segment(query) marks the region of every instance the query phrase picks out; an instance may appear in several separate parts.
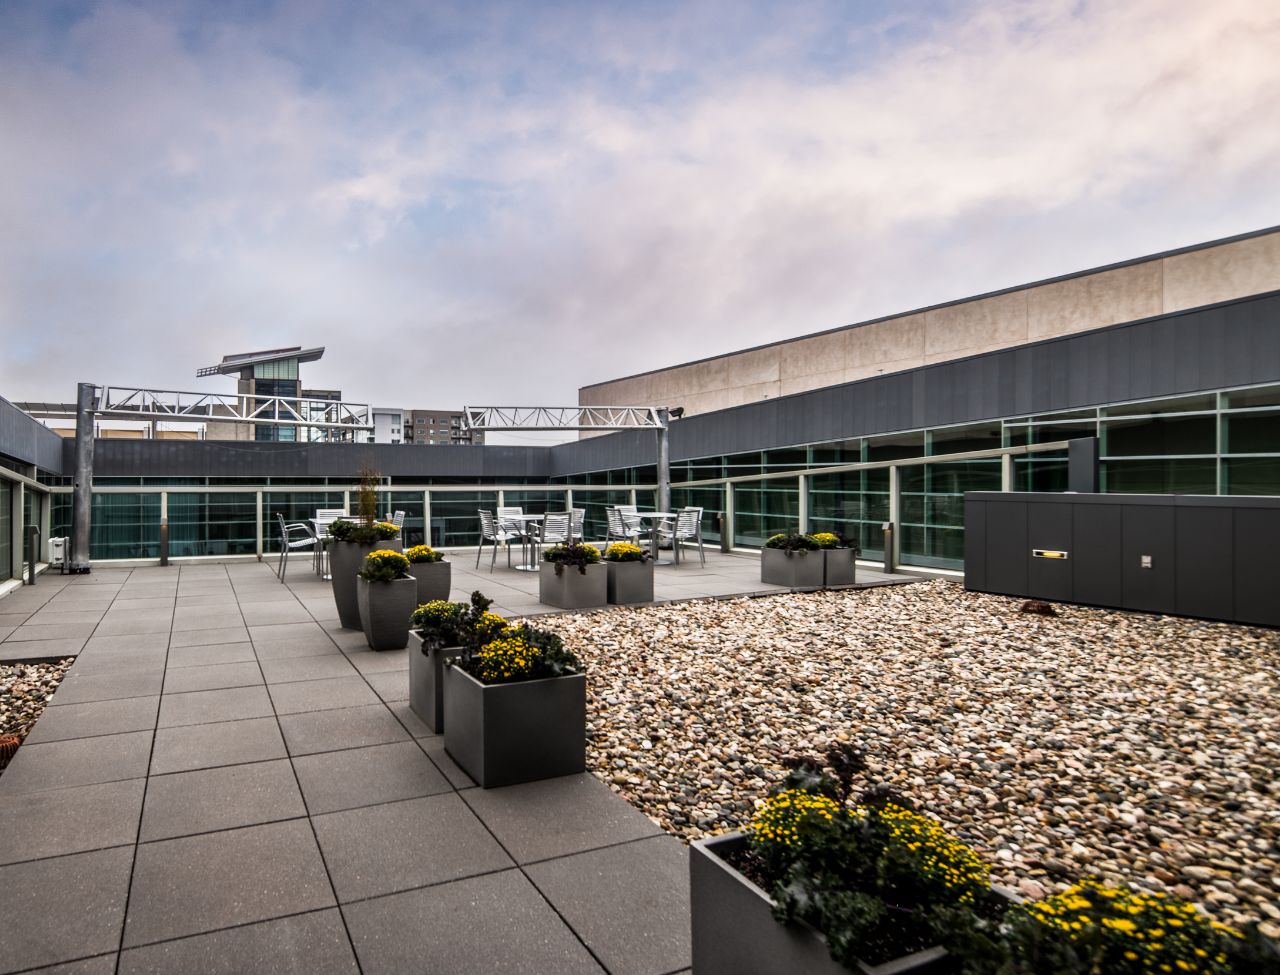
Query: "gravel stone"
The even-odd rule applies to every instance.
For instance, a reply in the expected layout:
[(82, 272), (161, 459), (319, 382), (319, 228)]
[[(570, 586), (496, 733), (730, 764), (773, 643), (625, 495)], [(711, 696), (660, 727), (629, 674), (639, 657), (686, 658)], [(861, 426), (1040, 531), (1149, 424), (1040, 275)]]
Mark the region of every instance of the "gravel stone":
[(68, 658), (56, 663), (44, 663), (0, 665), (0, 735), (15, 735), (21, 739), (25, 738), (73, 663), (75, 658)]
[(1020, 600), (967, 592), (953, 582), (931, 581), (872, 589), (697, 602), (540, 617), (535, 624), (559, 632), (588, 665), (588, 762), (599, 777), (668, 831), (690, 840), (743, 826), (771, 787), (783, 778), (782, 758), (850, 740), (865, 748), (874, 778), (891, 783), (986, 856), (997, 882), (1029, 894), (1058, 892), (1083, 873), (1153, 891), (1181, 892), (1227, 923), (1275, 919), (1280, 905), (1280, 636), (1271, 630), (1189, 619), (1059, 605), (1055, 617), (1019, 613)]

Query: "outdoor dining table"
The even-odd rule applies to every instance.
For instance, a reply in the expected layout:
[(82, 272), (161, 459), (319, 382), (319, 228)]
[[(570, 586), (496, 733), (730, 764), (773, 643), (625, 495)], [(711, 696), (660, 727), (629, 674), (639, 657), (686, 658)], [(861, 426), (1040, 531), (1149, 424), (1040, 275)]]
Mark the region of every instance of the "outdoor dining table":
[(666, 520), (673, 520), (677, 517), (674, 512), (651, 511), (626, 511), (625, 518), (635, 517), (641, 519), (653, 519), (654, 525), (650, 532), (651, 551), (654, 565), (669, 565), (673, 564), (671, 560), (659, 560), (658, 555), (658, 533), (657, 529), (660, 522)]
[(517, 571), (534, 572), (539, 570), (538, 564), (529, 558), (529, 544), (532, 540), (528, 529), (530, 523), (544, 521), (545, 515), (541, 514), (527, 514), (523, 513), (516, 515), (503, 515), (500, 521), (517, 521), (521, 523), (522, 533), (521, 537), (522, 545), (522, 551), (521, 558), (525, 560), (522, 564), (518, 564), (514, 567)]

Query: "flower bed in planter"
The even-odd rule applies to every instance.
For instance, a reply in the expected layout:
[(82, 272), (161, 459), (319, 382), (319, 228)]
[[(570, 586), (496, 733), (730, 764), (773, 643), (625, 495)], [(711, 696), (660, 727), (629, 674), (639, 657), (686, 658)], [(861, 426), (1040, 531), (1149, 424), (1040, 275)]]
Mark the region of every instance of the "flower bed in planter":
[(851, 542), (837, 533), (816, 533), (811, 536), (819, 545), (824, 565), (824, 586), (829, 588), (854, 585), (856, 581), (856, 560), (861, 551), (856, 542)]
[(654, 569), (649, 551), (636, 545), (624, 542), (611, 544), (604, 558), (607, 571), (607, 603), (617, 605), (623, 605), (652, 602), (654, 598)]
[(835, 745), (822, 760), (792, 761), (786, 782), (760, 809), (747, 831), (694, 843), (690, 859), (693, 966), (698, 975), (760, 975), (782, 971), (804, 975), (989, 972), (1004, 975), (1176, 972), (1234, 975), (1280, 971), (1280, 952), (1255, 929), (1239, 933), (1211, 920), (1190, 903), (1171, 897), (1106, 886), (1092, 878), (1041, 902), (1022, 903), (1014, 894), (990, 886), (987, 864), (933, 820), (900, 805), (903, 801), (889, 786), (872, 786), (851, 803), (852, 780), (867, 768), (858, 749)]
[(410, 707), (431, 730), (438, 734), (444, 731), (443, 678), (444, 662), (463, 653), (466, 646), (481, 646), (507, 629), (505, 619), (486, 611), (491, 602), (475, 591), (469, 604), (433, 600), (418, 606), (411, 617), (409, 682), (410, 686)]
[(780, 534), (769, 537), (761, 554), (761, 582), (796, 589), (821, 588), (824, 583), (825, 562), (818, 544), (811, 536), (802, 534)]
[(410, 563), (409, 574), (417, 580), (417, 604), (421, 605), (434, 601), (443, 601), (448, 599), (451, 589), (451, 564), (443, 558), (442, 554), (426, 545), (410, 547), (405, 553)]
[(556, 545), (546, 551), (540, 567), (539, 590), (539, 602), (565, 609), (582, 609), (608, 605), (608, 572), (606, 566), (600, 564), (600, 552), (593, 546), (582, 542), (568, 545)]
[(330, 524), (325, 542), (329, 555), (331, 583), (341, 627), (349, 629), (362, 629), (357, 592), (356, 577), (366, 557), (373, 551), (380, 549), (398, 551), (401, 547), (398, 527), (386, 522), (377, 522), (364, 527), (346, 519), (338, 519)]
[(410, 617), (416, 604), (417, 581), (408, 575), (409, 562), (401, 552), (390, 550), (376, 550), (365, 557), (358, 579), (357, 594), (361, 625), (369, 647), (376, 651), (403, 648), (407, 645)]
[(527, 627), (505, 628), (497, 637), (444, 663), (444, 731), (446, 751), (479, 785), (489, 788), (585, 771), (586, 687), (580, 664), (555, 635)]

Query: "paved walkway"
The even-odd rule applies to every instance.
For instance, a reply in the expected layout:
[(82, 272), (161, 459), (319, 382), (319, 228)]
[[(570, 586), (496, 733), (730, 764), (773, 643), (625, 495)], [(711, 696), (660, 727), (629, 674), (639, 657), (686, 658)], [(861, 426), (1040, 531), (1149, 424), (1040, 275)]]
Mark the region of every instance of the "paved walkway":
[(686, 849), (589, 774), (494, 790), (476, 789), (407, 707), (407, 651), (371, 654), (359, 634), (337, 628), (328, 587), (303, 570), (284, 587), (263, 564), (96, 570), (86, 577), (49, 577), (0, 601), (0, 613), (48, 650), (59, 640), (79, 659), (0, 781), (0, 886), (7, 906), (0, 932), (0, 972), (23, 971), (61, 963), (59, 973), (160, 972), (394, 972), (661, 975), (689, 965)]

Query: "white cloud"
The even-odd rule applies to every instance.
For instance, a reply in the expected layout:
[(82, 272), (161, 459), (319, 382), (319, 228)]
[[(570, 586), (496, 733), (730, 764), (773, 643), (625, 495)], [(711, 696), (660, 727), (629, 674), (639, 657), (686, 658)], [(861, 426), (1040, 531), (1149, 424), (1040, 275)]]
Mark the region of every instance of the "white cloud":
[(1280, 190), (1273, 178), (1280, 148), (1280, 11), (1248, 0), (1065, 3), (987, 3), (936, 19), (842, 24), (821, 4), (744, 19), (736, 6), (683, 6), (666, 18), (570, 9), (522, 20), (519, 8), (384, 15), (397, 20), (305, 19), (306, 4), (252, 23), (194, 23), (166, 9), (107, 4), (66, 32), (0, 46), (1, 216), (10, 230), (0, 242), (0, 395), (58, 399), (79, 379), (189, 388), (194, 370), (227, 352), (296, 342), (330, 347), (307, 381), (379, 403), (434, 406), (486, 401), (573, 402), (577, 385), (1278, 222)]

